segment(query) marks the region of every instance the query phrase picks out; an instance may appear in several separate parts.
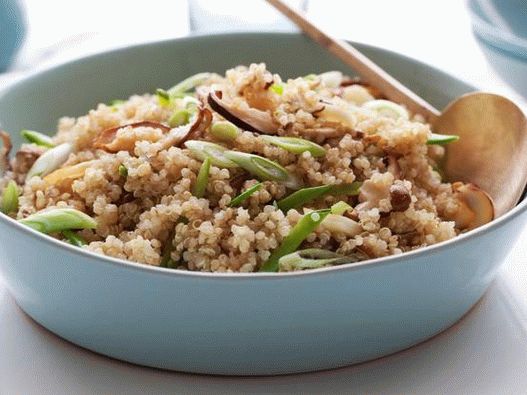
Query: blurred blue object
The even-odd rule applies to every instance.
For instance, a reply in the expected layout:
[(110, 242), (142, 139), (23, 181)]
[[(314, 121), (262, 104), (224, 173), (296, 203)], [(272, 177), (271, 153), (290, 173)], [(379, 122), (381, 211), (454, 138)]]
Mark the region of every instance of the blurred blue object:
[(18, 0), (0, 0), (0, 72), (5, 71), (9, 66), (13, 60), (23, 41), (26, 30), (26, 25), (25, 16), (21, 5)]
[(509, 84), (518, 92), (527, 98), (527, 0), (469, 0), (468, 4), (472, 19), (474, 31), (479, 39), (482, 48), (491, 65), (505, 81)]

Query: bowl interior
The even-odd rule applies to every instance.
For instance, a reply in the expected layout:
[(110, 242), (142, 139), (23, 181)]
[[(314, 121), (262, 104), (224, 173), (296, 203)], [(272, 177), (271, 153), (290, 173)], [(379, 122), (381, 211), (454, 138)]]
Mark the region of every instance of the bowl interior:
[[(91, 56), (38, 73), (14, 85), (0, 95), (0, 127), (11, 132), (15, 144), (21, 143), (17, 132), (22, 129), (32, 129), (44, 132), (55, 133), (58, 118), (65, 116), (80, 116), (99, 103), (127, 97), (135, 93), (154, 92), (156, 88), (171, 86), (187, 76), (203, 71), (213, 71), (222, 73), (227, 69), (236, 65), (254, 62), (265, 62), (270, 70), (285, 77), (292, 77), (336, 69), (352, 74), (352, 70), (301, 34), (275, 33), (242, 33), (222, 35), (193, 37), (131, 47)], [(357, 44), (358, 48), (393, 75), (439, 108), (443, 108), (451, 99), (474, 89), (470, 86), (436, 69), (405, 57), (385, 50)]]

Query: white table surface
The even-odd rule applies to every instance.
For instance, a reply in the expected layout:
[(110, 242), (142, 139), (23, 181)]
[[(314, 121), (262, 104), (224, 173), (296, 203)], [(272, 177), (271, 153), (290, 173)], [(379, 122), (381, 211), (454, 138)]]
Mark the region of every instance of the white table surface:
[[(523, 234), (497, 278), (483, 298), (458, 324), (427, 342), (394, 355), (351, 367), (309, 374), (261, 378), (230, 378), (193, 375), (156, 370), (127, 364), (89, 352), (60, 339), (35, 323), (21, 311), (0, 281), (0, 395), (37, 394), (192, 394), (196, 393), (245, 394), (249, 393), (382, 394), (527, 394), (527, 231), (518, 229)], [(524, 101), (512, 93), (489, 67), (470, 30), (469, 18), (462, 1), (375, 0), (360, 3), (360, 16), (357, 10), (357, 2), (347, 10), (342, 10), (343, 2), (334, 0), (310, 0), (309, 15), (339, 36), (387, 47), (436, 65), (485, 89), (503, 93), (525, 106)], [(66, 48), (44, 60), (44, 65), (105, 47), (108, 35), (102, 26), (101, 33), (85, 36), (71, 48)], [(43, 39), (34, 30), (18, 64), (19, 68), (35, 69), (34, 60)], [(182, 18), (175, 35), (187, 34), (188, 26)], [(22, 72), (0, 78), (0, 86), (17, 78)], [(377, 28), (373, 29), (363, 15), (375, 15)], [(35, 6), (29, 14), (37, 20), (36, 15), (42, 10)], [(154, 33), (156, 37), (164, 37), (169, 33), (162, 29)], [(48, 0), (48, 8), (62, 4), (57, 0)], [(390, 15), (399, 15), (404, 23), (394, 22)], [(150, 3), (168, 4), (162, 0), (149, 0)], [(127, 44), (128, 38), (121, 37), (120, 45)], [(29, 5), (38, 4), (37, 0), (27, 0)], [(382, 15), (376, 15), (376, 10), (383, 10)], [(184, 7), (183, 2), (179, 1), (177, 7)]]

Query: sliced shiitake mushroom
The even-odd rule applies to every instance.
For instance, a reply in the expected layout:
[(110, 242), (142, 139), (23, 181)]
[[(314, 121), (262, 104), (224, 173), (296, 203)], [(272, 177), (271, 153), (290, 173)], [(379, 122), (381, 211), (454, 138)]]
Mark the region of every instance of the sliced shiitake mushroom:
[(222, 91), (213, 91), (208, 94), (208, 103), (212, 109), (229, 121), (244, 130), (262, 134), (276, 134), (279, 127), (274, 120), (270, 113), (266, 111), (262, 111), (255, 108), (252, 108), (247, 105), (241, 107), (230, 100), (225, 98)]
[(411, 203), (411, 197), (410, 193), (406, 187), (401, 183), (394, 183), (390, 188), (390, 200), (392, 207), (392, 211), (398, 212), (402, 212), (407, 210)]
[(105, 130), (98, 135), (94, 141), (93, 146), (98, 149), (102, 149), (108, 152), (131, 151), (134, 149), (136, 141), (131, 139), (121, 140), (116, 139), (117, 133), (120, 129), (128, 127), (134, 128), (141, 127), (148, 127), (160, 129), (165, 133), (169, 131), (170, 127), (159, 122), (147, 121), (141, 121), (110, 128)]
[(10, 169), (9, 159), (9, 155), (12, 148), (12, 145), (10, 135), (6, 132), (0, 129), (0, 138), (3, 144), (0, 150), (0, 171), (3, 173)]
[(455, 221), (456, 227), (462, 230), (470, 230), (486, 224), (494, 219), (494, 206), (491, 197), (485, 192), (475, 185), (470, 183), (465, 184), (461, 182), (454, 182), (452, 186), (454, 194), (458, 202), (458, 211), (448, 219)]

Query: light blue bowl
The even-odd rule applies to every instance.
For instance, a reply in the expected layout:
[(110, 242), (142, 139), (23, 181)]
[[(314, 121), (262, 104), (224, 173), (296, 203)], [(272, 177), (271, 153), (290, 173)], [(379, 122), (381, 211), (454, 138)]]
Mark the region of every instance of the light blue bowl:
[(24, 15), (19, 0), (0, 0), (0, 72), (4, 71), (10, 65), (19, 49), (22, 44), (26, 29), (26, 24)]
[[(447, 242), (406, 254), (368, 261), (363, 263), (291, 274), (214, 274), (174, 271), (99, 256), (65, 244), (20, 225), (0, 214), (0, 269), (7, 287), (23, 310), (52, 332), (85, 348), (120, 359), (144, 365), (190, 372), (231, 375), (261, 375), (293, 373), (338, 367), (379, 357), (414, 345), (438, 333), (459, 320), (484, 293), (524, 226), (526, 203), (522, 204), (492, 223)], [(308, 39), (296, 34), (234, 34), (188, 38), (138, 46), (96, 55), (36, 74), (15, 85), (0, 95), (0, 119), (5, 129), (15, 131), (25, 127), (40, 130), (51, 129), (60, 115), (81, 115), (98, 103), (140, 92), (151, 92), (199, 71), (221, 71), (238, 64), (264, 60), (272, 70), (288, 77), (334, 69), (349, 70)], [(441, 109), (449, 100), (473, 88), (443, 72), (389, 51), (358, 45), (367, 55)], [(20, 143), (16, 132), (13, 136), (16, 143)]]
[(494, 70), (519, 93), (527, 97), (527, 0), (469, 0), (468, 4), (474, 31), (480, 40), (481, 47)]

